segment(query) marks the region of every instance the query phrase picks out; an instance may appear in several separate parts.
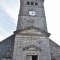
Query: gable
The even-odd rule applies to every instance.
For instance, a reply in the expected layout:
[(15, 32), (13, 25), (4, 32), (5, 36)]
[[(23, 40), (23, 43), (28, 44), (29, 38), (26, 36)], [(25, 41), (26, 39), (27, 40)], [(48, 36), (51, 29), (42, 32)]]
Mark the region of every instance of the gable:
[(25, 51), (41, 51), (41, 49), (40, 48), (33, 45), (29, 45), (31, 46), (28, 46), (22, 49)]
[(17, 31), (15, 31), (15, 34), (19, 34), (20, 36), (20, 34), (25, 35), (33, 35), (44, 36), (48, 36), (49, 37), (50, 35), (51, 34), (47, 32), (35, 27), (28, 27)]

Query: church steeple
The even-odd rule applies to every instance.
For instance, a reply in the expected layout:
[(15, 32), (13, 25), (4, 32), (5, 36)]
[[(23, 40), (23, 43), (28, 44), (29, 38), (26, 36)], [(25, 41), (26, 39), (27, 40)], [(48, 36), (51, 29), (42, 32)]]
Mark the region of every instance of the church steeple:
[(21, 4), (20, 2), (20, 10), (18, 19), (17, 30), (15, 33), (15, 40), (14, 47), (13, 56), (13, 60), (51, 60), (50, 52), (49, 39), (50, 34), (48, 32), (47, 34), (47, 29), (45, 15), (44, 8), (43, 4), (44, 0), (20, 0)]
[(44, 9), (44, 4), (43, 6), (44, 0), (20, 0), (20, 10), (18, 19), (17, 30), (23, 29), (31, 26), (34, 27), (40, 28), (41, 29), (45, 31), (47, 31), (46, 21)]

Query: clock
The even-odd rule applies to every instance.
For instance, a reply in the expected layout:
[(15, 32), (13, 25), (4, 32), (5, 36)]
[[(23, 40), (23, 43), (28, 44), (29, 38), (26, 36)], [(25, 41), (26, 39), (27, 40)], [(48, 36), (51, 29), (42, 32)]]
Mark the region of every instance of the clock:
[(29, 15), (34, 16), (36, 15), (36, 12), (34, 11), (29, 11)]

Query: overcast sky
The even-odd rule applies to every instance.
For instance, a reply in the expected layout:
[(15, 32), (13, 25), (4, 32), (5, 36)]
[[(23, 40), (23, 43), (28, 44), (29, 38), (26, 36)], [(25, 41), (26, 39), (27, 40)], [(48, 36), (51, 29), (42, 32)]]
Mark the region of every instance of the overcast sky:
[[(13, 34), (13, 33), (16, 29), (17, 21), (18, 19), (19, 7), (20, 6), (19, 2), (20, 4), (19, 0), (0, 0), (0, 41), (1, 41), (9, 36)], [(56, 43), (59, 45), (60, 45), (60, 0), (45, 0), (44, 4), (45, 10), (45, 12), (47, 23), (48, 32), (51, 33), (50, 39), (51, 39)]]

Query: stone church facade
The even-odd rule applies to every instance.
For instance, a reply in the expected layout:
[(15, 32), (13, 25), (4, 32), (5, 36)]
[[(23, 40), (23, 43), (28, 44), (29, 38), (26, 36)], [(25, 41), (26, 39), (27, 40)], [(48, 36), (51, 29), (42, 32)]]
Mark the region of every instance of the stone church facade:
[(17, 28), (13, 35), (12, 35), (1, 42), (0, 43), (0, 60), (60, 60), (60, 46), (59, 46), (50, 39), (49, 40), (50, 32), (49, 34), (47, 30), (46, 19), (44, 9), (44, 3), (43, 5), (44, 1), (45, 0), (20, 0), (20, 10), (18, 18)]

